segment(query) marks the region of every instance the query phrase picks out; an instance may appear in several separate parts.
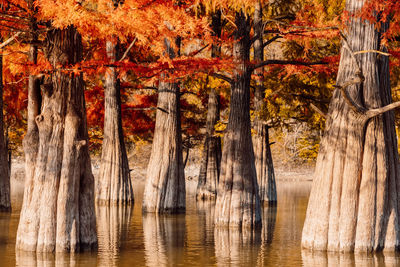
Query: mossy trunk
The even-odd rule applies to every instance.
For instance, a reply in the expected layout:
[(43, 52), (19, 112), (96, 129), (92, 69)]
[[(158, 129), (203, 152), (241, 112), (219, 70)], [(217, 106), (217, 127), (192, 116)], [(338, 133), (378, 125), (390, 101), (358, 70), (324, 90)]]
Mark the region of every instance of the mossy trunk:
[[(21, 250), (41, 252), (66, 251), (75, 252), (86, 248), (90, 249), (97, 247), (96, 224), (94, 206), (94, 184), (88, 147), (88, 138), (86, 122), (86, 113), (84, 97), (84, 84), (82, 74), (78, 75), (56, 70), (46, 79), (46, 83), (42, 85), (42, 103), (39, 115), (35, 118), (38, 134), (38, 148), (32, 176), (26, 176), (24, 197), (17, 234), (16, 248)], [(82, 52), (82, 44), (81, 37), (72, 26), (62, 30), (52, 30), (47, 32), (44, 49), (47, 58), (54, 67), (77, 63), (81, 60)], [(26, 145), (27, 147), (32, 139), (27, 139)]]
[[(255, 70), (255, 96), (254, 94), (255, 113), (256, 117), (254, 123), (255, 133), (253, 137), (253, 142), (258, 185), (259, 187), (260, 202), (270, 205), (276, 204), (277, 198), (276, 186), (274, 169), (270, 145), (269, 134), (269, 127), (262, 118), (261, 114), (263, 114), (265, 93), (264, 80), (264, 68), (259, 68)], [(263, 16), (263, 10), (262, 5), (259, 1), (255, 6), (254, 21), (254, 29), (255, 33), (258, 37), (254, 42), (254, 58), (256, 62), (264, 62), (264, 45), (263, 36), (264, 26), (262, 18)]]
[[(133, 204), (134, 200), (133, 192), (126, 149), (124, 139), (121, 114), (121, 100), (118, 74), (115, 67), (111, 67), (106, 71), (105, 94), (105, 106), (104, 129), (104, 137), (103, 141), (100, 171), (99, 177), (96, 180), (96, 202), (100, 204)], [(110, 61), (113, 62), (117, 60), (117, 49), (116, 44), (112, 41), (107, 41), (106, 45), (107, 55)]]
[[(217, 187), (219, 180), (221, 156), (221, 138), (218, 136), (214, 136), (215, 131), (214, 128), (220, 117), (220, 104), (219, 97), (215, 89), (216, 88), (210, 88), (208, 103), (207, 119), (206, 124), (206, 134), (204, 144), (201, 164), (196, 195), (197, 200), (215, 200), (217, 193)], [(221, 12), (219, 10), (213, 13), (211, 26), (213, 31), (213, 36), (220, 37), (222, 25), (221, 20)], [(218, 45), (213, 44), (211, 56), (214, 58), (220, 57), (221, 47)]]
[(254, 157), (251, 133), (250, 112), (250, 85), (251, 71), (248, 66), (250, 50), (250, 19), (245, 17), (242, 12), (237, 12), (235, 22), (237, 26), (235, 34), (235, 41), (233, 49), (233, 54), (236, 67), (234, 74), (234, 80), (232, 84), (231, 95), (229, 120), (224, 138), (224, 144), (222, 154), (220, 182), (219, 180), (215, 212), (215, 224), (218, 226), (225, 226), (243, 228), (251, 228), (261, 224), (261, 211)]
[[(400, 244), (399, 219), (399, 202), (400, 178), (396, 136), (394, 122), (394, 115), (392, 111), (384, 113), (380, 112), (371, 115), (377, 108), (388, 105), (391, 101), (391, 95), (389, 75), (389, 57), (373, 52), (362, 53), (356, 55), (352, 52), (365, 51), (387, 51), (381, 42), (382, 34), (389, 26), (383, 23), (378, 31), (375, 25), (353, 16), (348, 23), (347, 42), (343, 43), (337, 83), (342, 89), (335, 91), (330, 105), (326, 127), (318, 157), (313, 185), (309, 201), (302, 237), (302, 247), (315, 250), (371, 252), (383, 249), (388, 250), (397, 250)], [(346, 11), (350, 14), (355, 14), (360, 11), (366, 1), (348, 0), (346, 4)], [(359, 82), (350, 82), (358, 78)]]
[[(11, 211), (10, 188), (10, 174), (8, 154), (8, 148), (6, 143), (6, 139), (4, 133), (4, 127), (3, 104), (3, 70), (2, 72), (3, 64), (3, 58), (0, 54), (0, 211)], [(2, 40), (0, 36), (0, 41)]]

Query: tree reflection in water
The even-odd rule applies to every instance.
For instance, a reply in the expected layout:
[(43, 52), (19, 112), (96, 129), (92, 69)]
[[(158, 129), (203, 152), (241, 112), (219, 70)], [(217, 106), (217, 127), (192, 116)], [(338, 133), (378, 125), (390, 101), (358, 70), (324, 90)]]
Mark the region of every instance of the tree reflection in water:
[(392, 267), (400, 265), (400, 261), (398, 255), (394, 253), (390, 252), (369, 254), (363, 253), (345, 253), (323, 252), (304, 250), (302, 250), (302, 254), (303, 266), (308, 267), (374, 267)]
[(110, 205), (112, 206), (104, 205), (96, 205), (96, 215), (98, 239), (99, 250), (98, 259), (98, 266), (117, 266), (121, 243), (128, 235), (131, 218), (133, 211), (133, 206), (127, 205)]
[(146, 260), (146, 265), (159, 267), (176, 265), (182, 262), (184, 257), (183, 252), (183, 248), (185, 244), (185, 236), (186, 228), (184, 215), (162, 215), (151, 213), (143, 214), (143, 225), (144, 241)]
[(215, 251), (217, 266), (251, 266), (257, 260), (260, 249), (261, 243), (261, 229), (252, 230), (244, 228), (242, 230), (235, 228), (216, 227), (214, 232), (215, 244)]

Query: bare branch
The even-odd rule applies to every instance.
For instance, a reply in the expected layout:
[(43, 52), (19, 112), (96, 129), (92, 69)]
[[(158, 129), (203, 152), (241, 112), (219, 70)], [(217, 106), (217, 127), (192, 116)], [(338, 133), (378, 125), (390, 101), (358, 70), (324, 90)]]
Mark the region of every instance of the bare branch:
[(224, 75), (217, 73), (212, 73), (211, 76), (224, 80), (231, 84), (233, 83), (233, 79)]
[(128, 54), (131, 49), (136, 42), (137, 40), (136, 36), (135, 38), (124, 53), (120, 60), (118, 61), (121, 62), (122, 62)]
[(278, 39), (283, 38), (281, 35), (277, 35), (273, 37), (264, 43), (263, 46), (264, 48), (272, 43)]
[(386, 53), (381, 51), (375, 50), (364, 50), (362, 51), (354, 52), (354, 55), (362, 54), (367, 53), (375, 53), (386, 56), (391, 56), (391, 54), (390, 53)]
[(324, 118), (326, 119), (327, 118), (327, 114), (326, 114), (323, 112), (316, 106), (312, 103), (310, 103), (310, 107)]
[(304, 66), (323, 65), (327, 65), (328, 63), (322, 61), (318, 62), (306, 62), (291, 60), (266, 60), (262, 62), (257, 64), (253, 64), (253, 65), (249, 67), (253, 70), (258, 68), (263, 67), (267, 65), (275, 65), (273, 64), (280, 65), (299, 65)]
[(208, 46), (209, 48), (209, 44), (208, 44), (203, 47), (197, 50), (190, 53), (189, 52), (189, 56), (193, 57), (197, 55), (207, 48)]
[(360, 65), (360, 64), (355, 56), (355, 54), (353, 50), (351, 48), (346, 37), (343, 32), (340, 31), (340, 34), (343, 40), (343, 45), (345, 49), (349, 52), (351, 57), (356, 65), (357, 69), (356, 73), (362, 73), (362, 71)]
[(400, 107), (400, 101), (385, 106), (380, 108), (372, 109), (368, 110), (366, 113), (367, 118), (369, 119), (375, 117), (384, 113), (390, 111), (399, 107)]
[(22, 32), (18, 32), (16, 33), (11, 37), (7, 40), (0, 44), (0, 49), (4, 48), (6, 46), (12, 42), (14, 39), (15, 41), (15, 38), (19, 36)]
[(354, 101), (351, 97), (346, 89), (350, 86), (353, 85), (359, 84), (363, 82), (365, 80), (361, 73), (358, 73), (359, 75), (355, 77), (351, 80), (347, 81), (346, 83), (341, 86), (336, 85), (335, 87), (340, 89), (345, 100), (352, 110), (358, 113), (365, 113), (365, 109), (362, 107), (361, 107), (356, 103)]

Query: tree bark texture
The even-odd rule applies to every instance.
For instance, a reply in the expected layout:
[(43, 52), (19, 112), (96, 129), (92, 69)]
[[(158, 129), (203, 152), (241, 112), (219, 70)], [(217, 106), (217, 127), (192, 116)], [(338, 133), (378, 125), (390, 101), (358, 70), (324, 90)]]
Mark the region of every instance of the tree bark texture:
[[(84, 84), (82, 75), (77, 75), (59, 70), (55, 70), (41, 87), (42, 91), (42, 102), (40, 113), (35, 119), (39, 138), (34, 173), (26, 178), (25, 192), (17, 234), (16, 248), (20, 250), (42, 252), (73, 252), (85, 249), (91, 249), (97, 247), (96, 224), (94, 205), (94, 184), (88, 147), (88, 138), (86, 122), (86, 113), (83, 90)], [(44, 48), (46, 57), (54, 67), (77, 63), (81, 60), (82, 52), (82, 44), (81, 37), (74, 28), (71, 26), (63, 30), (54, 30), (48, 31)]]
[[(185, 198), (186, 194), (182, 148), (181, 120), (180, 111), (180, 92), (179, 85), (169, 79), (166, 72), (161, 77), (158, 89), (158, 99), (156, 117), (156, 122), (151, 154), (147, 170), (147, 174), (142, 206), (143, 212), (166, 213), (178, 213), (185, 212), (186, 205)], [(176, 53), (170, 43), (169, 40), (165, 39), (166, 47), (170, 58), (174, 58)]]
[[(277, 198), (275, 176), (271, 151), (269, 137), (269, 127), (261, 117), (262, 110), (263, 110), (265, 94), (264, 79), (264, 68), (259, 68), (255, 70), (256, 81), (255, 92), (255, 110), (256, 116), (254, 124), (255, 132), (253, 139), (254, 152), (255, 156), (255, 161), (260, 200), (263, 203), (272, 204), (276, 204)], [(254, 59), (259, 62), (264, 62), (264, 50), (263, 35), (264, 27), (262, 18), (263, 10), (261, 3), (257, 2), (255, 7), (254, 24), (255, 35), (259, 36), (254, 43)]]
[(217, 193), (217, 187), (219, 179), (220, 172), (221, 152), (221, 138), (218, 136), (214, 136), (214, 125), (218, 122), (219, 118), (219, 101), (218, 96), (214, 88), (212, 88), (209, 95), (207, 118), (206, 129), (206, 135), (204, 143), (204, 147), (198, 182), (197, 190), (196, 194), (197, 200), (215, 200)]
[(237, 12), (235, 21), (237, 28), (235, 35), (235, 42), (233, 52), (236, 68), (234, 74), (234, 81), (232, 84), (229, 120), (224, 138), (224, 143), (221, 164), (221, 174), (219, 182), (217, 196), (215, 212), (215, 222), (217, 226), (242, 227), (253, 227), (261, 224), (261, 212), (256, 173), (253, 148), (251, 136), (250, 109), (250, 77), (251, 72), (247, 65), (249, 60), (250, 48), (250, 19), (245, 17), (242, 12)]
[[(398, 195), (400, 191), (398, 154), (393, 112), (387, 112), (382, 115), (370, 116), (371, 110), (388, 105), (391, 101), (388, 57), (373, 53), (363, 53), (355, 55), (354, 52), (372, 50), (387, 50), (381, 43), (381, 35), (387, 28), (388, 24), (382, 24), (379, 32), (375, 25), (354, 17), (349, 20), (347, 39), (343, 43), (337, 83), (340, 88), (335, 91), (330, 105), (326, 127), (316, 165), (315, 175), (302, 236), (302, 247), (315, 250), (370, 252), (383, 249), (388, 250), (395, 250), (399, 248), (400, 237), (399, 226), (399, 199)], [(351, 14), (357, 13), (367, 1), (347, 0), (345, 9)], [(359, 68), (361, 68), (362, 77), (358, 83), (352, 83), (360, 74)]]
[[(133, 192), (126, 149), (124, 139), (121, 114), (121, 101), (118, 74), (115, 68), (111, 66), (106, 73), (105, 92), (105, 106), (104, 129), (104, 135), (101, 160), (100, 173), (96, 183), (96, 202), (100, 204), (133, 204), (134, 200)], [(117, 60), (117, 54), (116, 43), (107, 40), (106, 47), (108, 57), (112, 62)]]
[[(217, 188), (220, 173), (221, 149), (221, 138), (218, 136), (214, 136), (214, 125), (218, 122), (220, 110), (219, 103), (219, 97), (214, 88), (211, 88), (209, 95), (206, 128), (206, 133), (199, 176), (197, 190), (196, 194), (197, 200), (216, 200)], [(221, 33), (221, 12), (217, 11), (212, 16), (212, 23), (213, 35), (220, 37)], [(221, 48), (220, 46), (214, 45), (212, 47), (212, 57), (219, 57)]]
[(0, 211), (11, 211), (10, 186), (10, 174), (8, 154), (8, 150), (4, 133), (4, 127), (3, 104), (3, 74), (2, 76), (3, 60), (2, 55), (0, 55)]
[[(29, 74), (28, 91), (27, 123), (27, 131), (23, 141), (23, 146), (25, 157), (25, 177), (24, 198), (30, 198), (33, 191), (33, 186), (36, 160), (39, 147), (39, 131), (35, 119), (40, 113), (42, 98), (40, 90), (41, 79), (35, 75)], [(36, 44), (38, 40), (37, 32), (37, 22), (33, 15), (30, 19), (30, 27), (32, 42), (29, 51), (29, 55), (28, 55), (30, 63), (37, 64), (38, 48)], [(29, 9), (34, 13), (34, 8), (33, 1), (28, 1)]]

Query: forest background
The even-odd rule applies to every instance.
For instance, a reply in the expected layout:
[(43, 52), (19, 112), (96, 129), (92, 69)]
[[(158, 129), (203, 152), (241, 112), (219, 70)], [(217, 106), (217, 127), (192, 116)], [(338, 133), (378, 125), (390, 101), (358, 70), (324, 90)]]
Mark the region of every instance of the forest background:
[[(233, 16), (227, 8), (222, 15), (223, 26), (220, 38), (213, 36), (210, 28), (212, 11), (218, 1), (207, 3), (192, 3), (188, 1), (180, 3), (187, 11), (174, 19), (174, 25), (178, 25), (173, 34), (182, 36), (181, 56), (172, 61), (162, 55), (162, 39), (166, 32), (160, 17), (174, 13), (166, 13), (167, 1), (153, 1), (151, 9), (154, 13), (145, 18), (148, 24), (143, 31), (138, 31), (138, 24), (130, 26), (135, 35), (121, 34), (118, 29), (127, 29), (122, 20), (123, 12), (121, 4), (120, 25), (115, 17), (115, 33), (119, 38), (119, 72), (122, 106), (122, 117), (125, 139), (132, 162), (146, 167), (154, 130), (157, 99), (157, 75), (161, 70), (176, 69), (175, 74), (181, 81), (182, 141), (185, 155), (194, 154), (193, 158), (199, 160), (205, 132), (209, 88), (216, 88), (221, 100), (221, 116), (215, 128), (217, 134), (222, 136), (228, 120), (230, 91), (229, 83), (212, 74), (219, 72), (229, 73), (232, 46)], [(300, 0), (282, 1), (276, 0), (265, 6), (265, 31), (270, 31), (271, 42), (265, 49), (268, 59), (308, 62), (324, 62), (324, 64), (312, 66), (288, 65), (270, 65), (264, 69), (264, 84), (266, 91), (261, 115), (252, 110), (252, 119), (259, 114), (272, 128), (271, 138), (273, 155), (277, 163), (292, 165), (311, 163), (316, 159), (330, 99), (334, 88), (338, 64), (341, 38), (339, 30), (342, 26), (344, 1), (334, 0)], [(0, 29), (2, 39), (4, 119), (7, 145), (13, 156), (19, 158), (23, 156), (22, 141), (26, 132), (27, 118), (27, 90), (30, 72), (38, 73), (49, 67), (39, 48), (38, 64), (29, 64), (27, 55), (32, 41), (28, 20), (33, 16), (26, 2), (2, 0)], [(82, 19), (83, 14), (75, 18), (56, 21), (52, 24), (64, 25), (75, 23), (83, 37), (84, 59), (80, 66), (71, 66), (71, 71), (83, 71), (86, 85), (85, 93), (89, 131), (90, 150), (93, 155), (100, 155), (104, 128), (104, 87), (108, 61), (105, 42), (109, 29), (98, 22)], [(391, 70), (391, 80), (394, 102), (400, 99), (399, 67), (397, 58), (398, 42), (395, 37), (390, 36)], [(218, 60), (211, 60), (211, 46), (214, 42), (222, 46), (222, 54)], [(92, 1), (86, 1), (83, 9), (94, 10)], [(157, 31), (159, 36), (152, 40), (144, 34)], [(43, 38), (39, 27), (37, 42)], [(46, 5), (48, 1), (41, 1), (39, 5)], [(55, 14), (41, 14), (50, 18)], [(251, 15), (255, 8), (249, 7)], [(397, 118), (396, 130), (400, 123)], [(73, 22), (80, 20), (80, 24)]]

